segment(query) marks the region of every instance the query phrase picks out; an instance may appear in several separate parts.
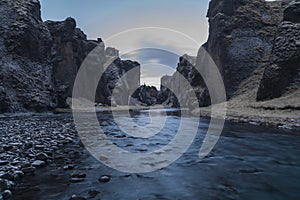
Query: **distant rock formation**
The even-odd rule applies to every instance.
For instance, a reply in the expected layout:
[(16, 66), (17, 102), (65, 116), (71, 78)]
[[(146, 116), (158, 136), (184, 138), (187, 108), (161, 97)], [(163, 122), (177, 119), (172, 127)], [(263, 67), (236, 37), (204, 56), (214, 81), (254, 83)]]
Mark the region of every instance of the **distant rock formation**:
[[(164, 105), (169, 105), (173, 107), (177, 107), (181, 106), (186, 107), (192, 104), (198, 104), (198, 99), (191, 99), (191, 92), (195, 92), (199, 96), (201, 91), (200, 91), (204, 84), (202, 79), (200, 75), (195, 68), (196, 61), (196, 57), (189, 56), (185, 54), (179, 58), (179, 61), (176, 72), (171, 76), (165, 76), (161, 78), (162, 85), (159, 92), (158, 97), (159, 98), (158, 102)], [(179, 76), (183, 76), (188, 82), (184, 82)], [(180, 101), (183, 105), (179, 105)], [(173, 91), (169, 89), (171, 87)]]
[[(104, 73), (99, 83), (87, 76), (85, 80), (98, 83), (96, 94), (89, 94), (90, 98), (101, 104), (114, 104), (123, 105), (135, 99), (138, 104), (150, 105), (157, 103), (179, 107), (187, 107), (192, 105), (207, 106), (211, 104), (208, 90), (200, 75), (195, 69), (196, 62), (199, 58), (184, 55), (180, 58), (177, 68), (177, 72), (172, 76), (164, 76), (161, 80), (164, 86), (158, 91), (151, 87), (144, 86), (140, 87), (140, 64), (133, 61), (125, 61), (120, 59), (118, 50), (104, 45), (102, 39), (88, 40), (86, 35), (76, 26), (76, 22), (72, 17), (60, 22), (49, 21), (43, 22), (41, 17), (39, 0), (0, 0), (0, 11), (3, 15), (0, 19), (0, 113), (6, 112), (47, 111), (59, 107), (67, 107), (66, 99), (72, 95), (74, 81), (81, 64), (95, 47), (99, 49), (95, 56), (101, 60), (96, 62), (91, 61), (89, 69), (91, 73)], [(219, 69), (224, 81), (228, 101), (239, 95), (250, 91), (255, 91), (254, 100), (262, 101), (276, 98), (295, 91), (299, 91), (300, 85), (300, 0), (285, 0), (268, 2), (264, 0), (211, 0), (207, 16), (209, 20), (209, 39), (203, 46), (213, 59)], [(178, 78), (182, 75), (188, 81), (182, 81)], [(88, 84), (82, 83), (82, 89), (86, 88)], [(191, 98), (191, 93), (196, 93), (196, 98)], [(174, 91), (169, 90), (168, 86), (174, 89)], [(134, 93), (134, 98), (129, 97)], [(104, 72), (104, 66), (108, 67)]]
[[(86, 56), (97, 46), (101, 49), (101, 53), (97, 56), (102, 60), (101, 64), (106, 63), (108, 57), (118, 57), (118, 50), (109, 47), (105, 49), (104, 44), (101, 39), (95, 40), (88, 40), (86, 35), (78, 28), (76, 28), (76, 21), (72, 18), (68, 18), (64, 21), (59, 22), (49, 21), (43, 22), (41, 18), (40, 5), (39, 0), (0, 0), (0, 11), (2, 14), (0, 21), (0, 113), (7, 112), (45, 111), (53, 109), (57, 107), (67, 107), (66, 101), (67, 97), (71, 97), (75, 78), (78, 70)], [(130, 61), (123, 61), (116, 59), (108, 68), (103, 79), (99, 85), (96, 96), (96, 101), (105, 104), (109, 104), (112, 90), (120, 77), (128, 71), (136, 67), (138, 68), (135, 76), (126, 81), (127, 85), (127, 91), (133, 85), (139, 88), (139, 80), (140, 72), (138, 63)], [(104, 88), (109, 84), (109, 89)]]
[(136, 99), (135, 100), (131, 100), (131, 104), (135, 105), (150, 106), (154, 105), (158, 103), (158, 91), (156, 87), (152, 86), (146, 86), (145, 84), (141, 86), (132, 94), (132, 98)]
[(140, 65), (138, 62), (127, 60), (122, 60), (118, 57), (107, 69), (103, 74), (103, 75), (99, 82), (96, 94), (96, 102), (98, 102), (107, 105), (128, 105), (130, 99), (135, 90), (135, 88), (139, 88), (140, 84)]
[(100, 38), (98, 41), (88, 40), (86, 35), (78, 28), (76, 28), (76, 20), (70, 17), (64, 21), (58, 22), (50, 21), (46, 21), (45, 24), (49, 30), (53, 40), (51, 48), (51, 61), (53, 64), (53, 74), (57, 83), (68, 86), (67, 93), (68, 96), (71, 96), (72, 92), (72, 86), (74, 82), (77, 72), (81, 64), (91, 50), (92, 50), (101, 42)]

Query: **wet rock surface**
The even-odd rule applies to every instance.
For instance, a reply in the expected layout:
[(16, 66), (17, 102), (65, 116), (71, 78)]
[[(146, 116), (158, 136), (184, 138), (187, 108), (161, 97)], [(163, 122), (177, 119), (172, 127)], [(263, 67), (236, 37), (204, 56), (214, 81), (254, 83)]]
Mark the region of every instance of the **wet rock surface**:
[[(75, 133), (74, 126), (70, 118), (66, 119), (62, 117), (55, 118), (35, 117), (26, 118), (20, 117), (14, 119), (7, 117), (4, 118), (0, 118), (1, 127), (0, 128), (1, 135), (0, 156), (1, 165), (0, 166), (0, 189), (4, 198), (10, 194), (5, 190), (12, 190), (16, 189), (16, 184), (23, 178), (27, 178), (33, 176), (38, 173), (38, 169), (51, 165), (58, 160), (61, 156), (65, 154), (63, 147), (71, 143), (76, 143), (78, 139)], [(71, 154), (75, 152), (70, 151)]]

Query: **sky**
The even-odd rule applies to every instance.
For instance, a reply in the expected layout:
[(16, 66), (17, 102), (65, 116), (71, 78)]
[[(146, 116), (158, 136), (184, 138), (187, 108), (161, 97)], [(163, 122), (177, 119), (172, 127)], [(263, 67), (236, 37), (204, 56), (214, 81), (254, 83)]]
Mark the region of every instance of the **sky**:
[(209, 0), (41, 0), (43, 20), (57, 20), (61, 21), (70, 16), (76, 19), (78, 27), (82, 29), (88, 37), (90, 39), (102, 38), (106, 46), (110, 46), (120, 50), (120, 54), (121, 58), (126, 59), (136, 60), (141, 63), (141, 68), (142, 72), (141, 79), (141, 83), (151, 84), (159, 88), (160, 82), (160, 77), (167, 74), (170, 75), (175, 72), (178, 61), (178, 57), (184, 54), (195, 55), (202, 44), (207, 40), (208, 32), (208, 24), (206, 16)]

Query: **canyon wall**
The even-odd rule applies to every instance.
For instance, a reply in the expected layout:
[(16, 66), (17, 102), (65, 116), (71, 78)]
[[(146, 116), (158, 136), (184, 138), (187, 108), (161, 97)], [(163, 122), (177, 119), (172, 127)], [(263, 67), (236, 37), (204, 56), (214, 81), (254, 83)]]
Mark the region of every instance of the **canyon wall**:
[[(179, 62), (175, 73), (171, 76), (163, 76), (161, 79), (162, 86), (161, 86), (159, 94), (158, 93), (159, 98), (158, 102), (165, 105), (169, 105), (173, 107), (178, 107), (180, 106), (187, 107), (193, 104), (197, 104), (199, 100), (191, 98), (191, 92), (195, 92), (198, 97), (200, 94), (204, 85), (203, 81), (200, 75), (195, 68), (196, 61), (196, 57), (188, 56), (189, 55), (184, 55), (179, 58)], [(185, 77), (186, 81), (184, 81), (181, 77)], [(182, 106), (178, 103), (181, 102)]]
[(2, 15), (0, 21), (0, 112), (20, 112), (28, 110), (31, 111), (43, 111), (53, 109), (56, 105), (56, 93), (53, 80), (52, 67), (50, 60), (50, 54), (52, 39), (49, 31), (41, 19), (39, 2), (34, 0), (27, 1), (21, 0), (12, 1), (8, 0), (0, 0), (0, 11)]
[(296, 1), (292, 1), (287, 7), (284, 11), (284, 17), (282, 22), (278, 27), (276, 31), (275, 39), (269, 62), (265, 70), (258, 92), (257, 96), (257, 100), (261, 101), (263, 100), (267, 100), (279, 97), (286, 93), (290, 93), (295, 91), (300, 90), (300, 0)]
[[(266, 100), (280, 97), (286, 93), (299, 90), (299, 69), (299, 51), (300, 44), (299, 35), (299, 21), (300, 5), (299, 0), (295, 1), (287, 0), (269, 2), (262, 0), (253, 1), (251, 0), (211, 0), (209, 6), (207, 16), (209, 20), (209, 37), (207, 42), (202, 46), (210, 55), (216, 64), (222, 76), (224, 81), (227, 98), (228, 101), (237, 96), (251, 91), (255, 91), (255, 96), (252, 101), (261, 100)], [(181, 57), (177, 71), (172, 77), (164, 77), (160, 80), (164, 83), (168, 82), (182, 89), (179, 97), (184, 96), (188, 97), (189, 91), (182, 88), (188, 88), (177, 81), (176, 73), (183, 74), (193, 87), (197, 95), (199, 106), (210, 106), (210, 99), (208, 90), (198, 73), (194, 69), (195, 63), (189, 62), (183, 62)], [(161, 96), (168, 102), (169, 91), (162, 87)], [(196, 79), (192, 81), (188, 80), (190, 76)], [(189, 104), (185, 102), (182, 106), (186, 107)], [(189, 99), (194, 103), (197, 101)], [(198, 55), (198, 60), (201, 60)]]
[[(139, 87), (139, 75), (140, 77), (139, 63), (131, 61), (123, 61), (118, 58), (118, 51), (111, 47), (106, 48), (102, 40), (88, 40), (86, 35), (76, 26), (76, 21), (72, 18), (67, 18), (66, 20), (58, 22), (50, 21), (43, 22), (41, 18), (41, 7), (38, 0), (0, 0), (0, 11), (2, 14), (0, 21), (0, 113), (7, 112), (48, 111), (58, 107), (67, 107), (66, 101), (67, 97), (71, 97), (75, 78), (78, 70), (86, 57), (96, 46), (102, 51), (97, 55), (101, 61), (98, 67), (103, 68), (102, 64), (106, 63), (106, 59), (115, 56), (115, 60), (104, 73), (104, 77), (99, 84), (99, 88), (96, 94), (96, 101), (105, 104), (110, 104), (112, 90), (120, 77), (128, 71), (136, 67), (134, 76), (124, 82), (128, 83), (125, 87), (126, 90), (133, 86)], [(110, 84), (109, 88), (105, 87)]]

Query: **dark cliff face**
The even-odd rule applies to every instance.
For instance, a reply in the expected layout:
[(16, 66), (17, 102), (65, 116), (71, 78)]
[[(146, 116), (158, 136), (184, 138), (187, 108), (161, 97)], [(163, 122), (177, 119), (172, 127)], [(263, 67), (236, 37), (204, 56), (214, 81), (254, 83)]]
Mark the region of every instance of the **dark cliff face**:
[(287, 7), (284, 12), (284, 17), (283, 21), (279, 26), (276, 32), (274, 46), (271, 54), (271, 58), (265, 70), (257, 95), (257, 101), (266, 100), (276, 98), (281, 96), (288, 92), (292, 92), (300, 89), (300, 1), (292, 1)]
[(92, 50), (101, 42), (100, 39), (98, 41), (88, 40), (86, 35), (78, 28), (76, 28), (76, 21), (72, 18), (68, 18), (64, 21), (58, 22), (50, 21), (46, 21), (45, 23), (49, 30), (53, 39), (51, 50), (51, 61), (54, 66), (53, 70), (54, 76), (58, 84), (64, 85), (68, 86), (67, 93), (69, 97), (72, 95), (72, 91), (75, 78), (78, 70), (81, 64), (86, 57), (88, 53)]
[[(294, 1), (288, 0), (269, 2), (262, 0), (253, 1), (251, 0), (211, 0), (207, 16), (209, 19), (209, 37), (207, 42), (203, 46), (210, 55), (218, 67), (224, 81), (227, 98), (229, 100), (239, 95), (252, 91), (258, 91), (256, 100), (265, 100), (279, 97), (288, 91), (296, 90), (299, 86), (300, 79), (299, 72), (299, 48), (300, 44), (299, 35), (299, 7), (299, 1)], [(180, 61), (177, 71), (172, 77), (163, 77), (161, 81), (180, 88), (179, 98), (189, 98), (187, 87), (178, 82), (176, 78), (176, 73), (180, 73), (189, 81), (197, 95), (200, 106), (207, 106), (211, 104), (208, 90), (205, 84), (194, 69), (188, 62), (188, 59), (181, 58), (186, 62)], [(170, 91), (163, 87), (161, 88), (160, 95), (164, 101), (170, 101), (168, 97), (172, 96)], [(190, 77), (196, 77), (193, 81)], [(182, 106), (188, 106), (186, 102)], [(196, 100), (188, 100), (192, 102)]]
[[(108, 57), (118, 57), (118, 51), (113, 48), (105, 48), (104, 44), (101, 39), (96, 40), (88, 40), (86, 35), (76, 26), (76, 22), (72, 17), (60, 22), (48, 21), (44, 22), (41, 20), (40, 5), (39, 0), (0, 0), (0, 11), (2, 14), (0, 21), (0, 113), (7, 112), (45, 111), (53, 109), (57, 107), (67, 107), (66, 101), (67, 97), (71, 97), (74, 82), (77, 72), (87, 55), (97, 46), (101, 51), (97, 56), (101, 61), (95, 70), (103, 70), (103, 66)], [(140, 72), (138, 63), (129, 61), (123, 61), (117, 59), (108, 68), (104, 75), (105, 77), (99, 85), (96, 96), (96, 101), (100, 103), (110, 104), (112, 90), (120, 78), (128, 71), (137, 66), (134, 76), (124, 82), (124, 90), (128, 91), (131, 86), (139, 87), (139, 80)], [(110, 84), (109, 90), (105, 87)], [(89, 76), (85, 79), (89, 82)]]
[(214, 60), (220, 70), (224, 80), (228, 100), (229, 99), (234, 96), (243, 81), (252, 76), (256, 69), (269, 60), (269, 56), (273, 46), (274, 37), (278, 26), (283, 16), (283, 7), (284, 2), (266, 2), (263, 0), (251, 1), (253, 0), (211, 0), (207, 16), (209, 19), (209, 38), (204, 47)]
[[(89, 70), (93, 70), (92, 74), (95, 73), (102, 72), (103, 75), (99, 82), (96, 94), (89, 100), (94, 100), (98, 103), (109, 105), (111, 104), (113, 91), (120, 80), (120, 87), (122, 88), (119, 93), (118, 99), (114, 100), (116, 104), (123, 105), (128, 104), (129, 93), (131, 87), (138, 87), (140, 83), (139, 81), (140, 73), (140, 64), (133, 61), (124, 61), (120, 59), (118, 50), (110, 47), (105, 48), (105, 46), (102, 39), (94, 40), (88, 40), (86, 35), (78, 28), (76, 28), (76, 21), (72, 18), (69, 17), (64, 21), (59, 22), (47, 21), (45, 23), (50, 31), (53, 41), (51, 52), (51, 60), (53, 64), (53, 74), (57, 85), (61, 87), (67, 88), (67, 92), (62, 93), (61, 102), (58, 107), (62, 107), (66, 97), (71, 97), (74, 83), (78, 70), (85, 59), (92, 50), (97, 47), (97, 55), (95, 55), (97, 59), (91, 61), (89, 68)], [(124, 74), (133, 69), (136, 71), (129, 78), (122, 78)], [(114, 60), (107, 68), (105, 72), (103, 72), (105, 63), (112, 59)], [(86, 77), (86, 81), (90, 81), (90, 77)]]
[[(195, 68), (196, 62), (196, 57), (188, 56), (189, 55), (184, 55), (179, 58), (179, 62), (175, 73), (171, 76), (166, 76), (162, 77), (161, 81), (162, 85), (158, 95), (158, 102), (163, 104), (168, 105), (175, 107), (186, 107), (192, 104), (198, 104), (198, 99), (192, 99), (190, 93), (195, 92), (198, 97), (202, 91), (204, 87), (203, 81), (200, 75)], [(179, 77), (184, 77), (185, 81)], [(172, 90), (168, 89), (172, 87)], [(182, 105), (179, 104), (180, 101)]]
[[(116, 58), (112, 64), (110, 64), (104, 73), (99, 82), (96, 94), (96, 102), (101, 103), (107, 105), (128, 105), (131, 96), (134, 92), (136, 87), (137, 89), (140, 85), (140, 65), (138, 62), (127, 60), (121, 60), (120, 58)], [(108, 53), (108, 51), (105, 52)]]
[(131, 102), (133, 105), (137, 105), (150, 106), (155, 105), (157, 102), (158, 104), (158, 91), (156, 87), (152, 86), (141, 85), (134, 93), (133, 93)]
[(27, 0), (29, 1), (21, 0), (12, 1), (6, 0), (1, 0), (0, 3), (1, 8), (0, 8), (2, 15), (0, 20), (1, 32), (4, 42), (7, 51), (16, 56), (24, 57), (34, 61), (44, 63), (49, 57), (51, 45), (51, 39), (50, 32), (41, 20), (40, 5), (39, 1), (35, 0)]
[(19, 112), (28, 110), (33, 111), (42, 111), (54, 108), (56, 105), (56, 100), (52, 74), (52, 66), (49, 61), (51, 45), (52, 40), (49, 31), (40, 18), (40, 5), (38, 1), (32, 0), (27, 1), (23, 0), (10, 1), (0, 0), (0, 11), (2, 14), (0, 21), (0, 107), (0, 112)]

